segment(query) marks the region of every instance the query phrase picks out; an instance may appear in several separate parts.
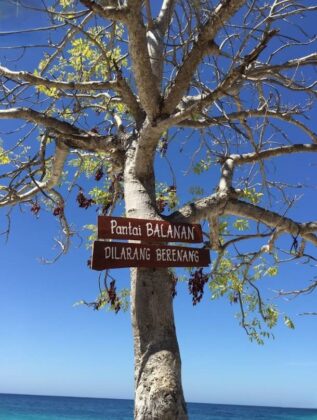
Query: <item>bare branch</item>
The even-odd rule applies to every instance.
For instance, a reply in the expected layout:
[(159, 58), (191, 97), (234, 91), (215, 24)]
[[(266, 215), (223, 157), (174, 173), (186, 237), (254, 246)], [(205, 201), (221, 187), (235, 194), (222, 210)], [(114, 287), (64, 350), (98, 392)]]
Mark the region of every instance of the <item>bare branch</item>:
[(205, 54), (218, 51), (213, 42), (213, 40), (217, 33), (230, 18), (245, 4), (245, 0), (223, 0), (211, 13), (211, 15), (207, 22), (200, 31), (194, 44), (192, 49), (184, 59), (182, 64), (167, 94), (165, 101), (164, 100), (163, 112), (169, 115), (173, 112), (187, 90), (190, 82), (196, 70), (198, 65)]
[(273, 148), (268, 149), (257, 152), (249, 153), (238, 155), (232, 155), (229, 157), (233, 160), (234, 164), (240, 165), (246, 163), (252, 163), (264, 159), (286, 155), (294, 153), (311, 152), (317, 152), (317, 144), (293, 144), (295, 145), (284, 146)]
[(230, 199), (225, 206), (225, 214), (245, 217), (262, 223), (273, 228), (277, 229), (281, 232), (287, 232), (295, 236), (299, 235), (316, 246), (317, 244), (317, 236), (309, 232), (317, 231), (317, 223), (315, 222), (306, 223), (302, 224), (275, 212), (265, 209), (259, 206), (235, 199)]
[(316, 280), (311, 283), (311, 284), (304, 288), (296, 290), (286, 291), (282, 290), (278, 290), (278, 296), (290, 296), (294, 298), (295, 298), (300, 295), (313, 293), (312, 292), (317, 288), (317, 282)]
[(106, 19), (108, 19), (120, 21), (125, 22), (127, 18), (128, 12), (128, 8), (121, 6), (114, 7), (112, 6), (103, 6), (97, 3), (93, 0), (80, 0), (80, 2), (84, 5), (90, 10), (102, 17)]
[(203, 109), (208, 107), (216, 101), (220, 99), (225, 96), (230, 95), (232, 88), (235, 91), (240, 88), (243, 83), (245, 83), (244, 73), (245, 69), (245, 65), (240, 65), (230, 71), (222, 82), (212, 91), (210, 93), (199, 95), (192, 99), (188, 101), (188, 105), (168, 118), (164, 119), (159, 123), (162, 128), (166, 129), (183, 121), (194, 113), (199, 112)]
[(162, 34), (166, 32), (171, 21), (175, 5), (175, 0), (163, 0), (162, 6), (159, 14), (156, 21), (157, 26)]
[(170, 215), (167, 220), (174, 222), (189, 223), (193, 223), (198, 222), (202, 220), (207, 220), (212, 217), (222, 215), (224, 212), (227, 200), (227, 194), (222, 194), (216, 193), (209, 196), (188, 204), (178, 210)]
[(201, 220), (209, 220), (215, 216), (219, 216), (223, 214), (239, 216), (260, 222), (277, 230), (279, 234), (283, 232), (289, 233), (295, 236), (301, 236), (306, 240), (317, 246), (317, 236), (310, 232), (317, 232), (317, 222), (300, 223), (275, 212), (268, 210), (256, 205), (242, 201), (232, 197), (234, 191), (230, 190), (212, 194), (211, 196), (198, 200), (187, 205), (170, 215), (168, 219), (174, 222), (188, 222), (192, 223)]
[(52, 188), (50, 191), (50, 195), (58, 205), (61, 210), (58, 217), (61, 228), (62, 238), (54, 238), (57, 247), (59, 247), (59, 251), (55, 257), (49, 260), (45, 258), (41, 258), (41, 262), (48, 264), (52, 264), (56, 262), (60, 257), (68, 252), (71, 244), (71, 239), (74, 233), (69, 224), (67, 218), (65, 214), (65, 202), (63, 197), (57, 190)]
[(49, 56), (46, 62), (44, 67), (41, 70), (40, 74), (43, 75), (47, 70), (51, 64), (55, 59), (63, 50), (67, 44), (80, 30), (89, 20), (93, 18), (94, 14), (91, 12), (84, 16), (84, 17), (79, 25), (75, 27), (71, 27), (67, 32), (61, 41), (56, 47), (56, 49), (54, 53)]
[(312, 54), (302, 57), (290, 60), (277, 65), (257, 64), (254, 69), (247, 73), (251, 76), (256, 76), (262, 74), (271, 75), (277, 72), (284, 71), (282, 70), (297, 68), (309, 65), (317, 66), (317, 53), (312, 53)]
[(68, 134), (74, 134), (79, 135), (81, 132), (81, 130), (70, 124), (70, 123), (58, 120), (56, 118), (48, 116), (43, 113), (25, 107), (23, 108), (13, 108), (4, 110), (0, 110), (0, 119), (23, 119), (32, 122), (44, 125), (46, 127), (52, 128), (61, 133)]
[(66, 26), (66, 23), (61, 23), (61, 24), (44, 27), (33, 28), (27, 29), (21, 29), (12, 31), (8, 31), (0, 32), (0, 36), (19, 35), (23, 33), (29, 33), (45, 31), (50, 31), (58, 29)]
[(222, 166), (221, 171), (221, 175), (218, 187), (218, 191), (221, 193), (225, 193), (226, 194), (230, 193), (230, 192), (232, 188), (232, 182), (234, 166), (234, 160), (229, 157), (229, 158), (225, 160)]
[(299, 314), (300, 315), (304, 315), (307, 316), (305, 315), (313, 316), (317, 316), (317, 312), (304, 312)]
[(247, 118), (257, 118), (261, 117), (266, 118), (272, 118), (277, 119), (288, 122), (296, 126), (306, 133), (310, 137), (314, 143), (317, 143), (317, 134), (311, 130), (303, 123), (295, 119), (292, 115), (297, 115), (300, 113), (295, 109), (289, 109), (282, 110), (277, 109), (271, 110), (263, 107), (260, 109), (252, 110), (252, 109), (231, 113), (218, 117), (204, 117), (201, 119), (194, 120), (188, 119), (179, 122), (177, 125), (185, 127), (198, 128), (204, 128), (214, 126), (221, 124), (231, 124), (235, 120), (244, 122)]
[(148, 44), (146, 31), (139, 7), (131, 13), (127, 22), (129, 38), (129, 50), (131, 57), (134, 76), (138, 90), (142, 108), (145, 110), (150, 120), (154, 121), (159, 112), (160, 94), (158, 87), (158, 82), (155, 78), (151, 64), (148, 48)]
[(56, 144), (55, 156), (53, 160), (53, 164), (52, 168), (51, 175), (47, 180), (38, 182), (34, 180), (32, 183), (36, 185), (29, 184), (31, 185), (27, 188), (24, 186), (18, 191), (13, 190), (9, 190), (8, 194), (4, 197), (0, 197), (0, 207), (10, 205), (14, 205), (23, 202), (28, 201), (34, 196), (38, 193), (44, 191), (48, 191), (54, 188), (58, 184), (62, 174), (63, 168), (69, 152), (69, 148), (62, 143), (58, 142)]
[(102, 152), (110, 151), (114, 149), (120, 149), (120, 141), (118, 137), (114, 136), (102, 136), (92, 132), (87, 132), (83, 131), (71, 124), (46, 115), (43, 113), (27, 108), (11, 108), (13, 109), (0, 110), (0, 119), (21, 119), (44, 126), (50, 130), (50, 134), (54, 137), (60, 138), (69, 147), (81, 149), (89, 151)]
[(0, 66), (0, 76), (4, 77), (10, 80), (17, 81), (23, 81), (28, 83), (34, 86), (44, 86), (48, 88), (52, 88), (72, 90), (83, 90), (87, 91), (92, 90), (103, 90), (108, 89), (115, 90), (118, 85), (117, 81), (99, 81), (77, 82), (66, 82), (55, 80), (51, 80), (23, 71), (13, 71), (5, 67)]
[(154, 25), (152, 15), (150, 0), (146, 0), (144, 1), (145, 5), (147, 20), (147, 25), (148, 29), (152, 29)]

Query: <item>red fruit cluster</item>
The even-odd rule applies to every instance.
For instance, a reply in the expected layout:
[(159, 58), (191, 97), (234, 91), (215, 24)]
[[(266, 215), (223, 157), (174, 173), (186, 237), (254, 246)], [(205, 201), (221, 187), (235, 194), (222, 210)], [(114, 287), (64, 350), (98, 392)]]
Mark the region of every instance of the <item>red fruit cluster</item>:
[(109, 302), (114, 309), (116, 314), (117, 313), (118, 313), (121, 308), (120, 301), (117, 295), (116, 291), (115, 280), (112, 280), (110, 283), (110, 287), (107, 289)]
[(34, 203), (31, 208), (31, 212), (35, 215), (37, 215), (39, 212), (41, 208), (38, 203)]
[(206, 284), (208, 281), (208, 275), (203, 273), (203, 268), (200, 268), (192, 273), (188, 284), (190, 293), (193, 297), (192, 299), (193, 305), (195, 305), (200, 302), (203, 296), (205, 283)]
[(113, 206), (115, 200), (122, 198), (123, 200), (124, 196), (124, 195), (121, 187), (119, 183), (123, 180), (123, 174), (119, 172), (112, 180), (109, 186), (108, 187), (108, 192), (109, 194), (105, 203), (102, 208), (102, 214), (105, 215), (107, 214), (109, 209)]
[(162, 213), (164, 210), (167, 204), (166, 200), (165, 200), (163, 195), (161, 193), (158, 198), (156, 200), (157, 207), (159, 212)]
[(111, 201), (110, 199), (103, 205), (102, 210), (102, 214), (105, 215), (107, 214), (108, 210), (112, 207), (113, 203), (113, 199), (114, 195), (113, 196), (115, 189), (114, 182), (112, 181), (108, 189), (108, 191), (111, 195)]
[(59, 207), (54, 208), (53, 213), (54, 216), (62, 216), (64, 211), (63, 207), (57, 206)]
[(76, 200), (78, 203), (80, 208), (83, 208), (88, 209), (91, 205), (95, 203), (95, 201), (86, 197), (85, 196), (81, 190), (77, 195)]
[(176, 193), (176, 186), (174, 185), (172, 185), (168, 187), (168, 192), (172, 193)]
[(95, 174), (95, 180), (97, 181), (101, 180), (104, 175), (103, 169), (102, 168), (98, 168)]
[(102, 209), (102, 213), (103, 215), (107, 215), (108, 210), (110, 209), (113, 203), (111, 202), (113, 201), (108, 201), (107, 203), (103, 205)]

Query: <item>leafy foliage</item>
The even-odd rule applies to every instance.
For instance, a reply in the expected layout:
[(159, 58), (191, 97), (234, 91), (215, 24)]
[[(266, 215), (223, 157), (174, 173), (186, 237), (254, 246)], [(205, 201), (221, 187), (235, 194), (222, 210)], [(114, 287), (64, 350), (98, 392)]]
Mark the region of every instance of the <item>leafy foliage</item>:
[(169, 185), (162, 183), (161, 183), (157, 185), (156, 192), (156, 201), (159, 212), (162, 213), (165, 209), (166, 208), (170, 210), (171, 210), (175, 209), (178, 203), (177, 190), (176, 186), (174, 185)]
[(261, 192), (257, 192), (255, 188), (246, 188), (242, 190), (242, 197), (253, 204), (258, 204), (263, 196), (263, 193)]
[(238, 219), (233, 223), (233, 227), (240, 231), (244, 231), (248, 229), (249, 228), (249, 224), (248, 220), (244, 219)]
[[(208, 3), (184, 1), (173, 10), (169, 28), (157, 42), (163, 41), (160, 60), (148, 54), (148, 45), (142, 52), (141, 43), (134, 47), (130, 31), (133, 22), (118, 18), (124, 7), (111, 16), (112, 5), (101, 10), (104, 2), (58, 0), (47, 11), (52, 23), (60, 29), (51, 31), (47, 48), (33, 73), (1, 74), (1, 85), (5, 111), (12, 109), (32, 110), (26, 119), (36, 127), (36, 134), (21, 127), (21, 140), (7, 151), (0, 143), (0, 164), (7, 176), (7, 185), (0, 185), (0, 198), (4, 204), (24, 204), (37, 219), (46, 208), (61, 225), (61, 230), (69, 239), (74, 234), (66, 219), (67, 207), (71, 201), (85, 211), (92, 208), (100, 214), (109, 214), (118, 209), (124, 198), (122, 179), (125, 159), (135, 145), (141, 144), (142, 133), (149, 131), (154, 150), (169, 162), (172, 140), (189, 160), (183, 164), (190, 176), (201, 175), (210, 177), (204, 186), (196, 185), (188, 189), (194, 201), (213, 193), (219, 210), (213, 220), (203, 215), (210, 225), (209, 240), (204, 244), (212, 249), (213, 261), (209, 274), (192, 268), (186, 278), (194, 305), (201, 301), (207, 282), (213, 299), (224, 297), (238, 308), (240, 321), (250, 338), (260, 342), (271, 335), (268, 331), (276, 325), (281, 315), (276, 307), (262, 299), (261, 283), (278, 274), (278, 267), (285, 249), (279, 247), (279, 234), (286, 231), (293, 235), (290, 260), (313, 259), (305, 251), (307, 236), (300, 243), (298, 238), (303, 232), (287, 220), (282, 230), (279, 225), (293, 202), (289, 197), (289, 186), (269, 176), (266, 154), (277, 147), (284, 148), (294, 144), (293, 133), (285, 128), (287, 123), (316, 143), (316, 133), (302, 122), (310, 117), (316, 84), (310, 68), (317, 65), (314, 54), (292, 61), (302, 46), (312, 46), (316, 39), (303, 31), (295, 19), (311, 11), (293, 1), (284, 9), (283, 2), (251, 2), (235, 14), (236, 23), (246, 11), (242, 25), (231, 24), (230, 17), (213, 21), (206, 33), (216, 31), (207, 44), (202, 33), (212, 15), (226, 8), (225, 2), (216, 10)], [(173, 182), (158, 184), (149, 199), (158, 215), (176, 211), (182, 202), (173, 172)], [(276, 224), (269, 223), (234, 210), (229, 217), (227, 210), (233, 202), (247, 205), (248, 210), (263, 205), (262, 215), (278, 205), (282, 211)], [(109, 307), (116, 311), (124, 305), (113, 279), (104, 288), (94, 304), (95, 309)], [(56, 178), (54, 148), (58, 143), (68, 147), (70, 153), (62, 166), (69, 166)], [(139, 13), (147, 29), (159, 22), (155, 18), (150, 22), (141, 1)], [(88, 243), (94, 240), (97, 228), (91, 224), (84, 227), (89, 230)], [(173, 298), (180, 277), (170, 272)], [(284, 22), (291, 24), (294, 18), (294, 41), (290, 42), (289, 31)], [(111, 146), (101, 154), (101, 144), (105, 144), (107, 136), (113, 137)], [(189, 204), (194, 218), (202, 202)], [(37, 187), (40, 193), (24, 197), (23, 193)], [(118, 164), (116, 158), (117, 146), (125, 156)], [(285, 314), (283, 323), (291, 329), (295, 326)], [(160, 81), (156, 73), (161, 61), (164, 65)], [(148, 42), (157, 32), (153, 31), (143, 42)], [(145, 158), (156, 155), (153, 150), (148, 150)], [(95, 147), (85, 148), (92, 137)], [(221, 176), (214, 182), (215, 167)], [(139, 41), (140, 32), (134, 29), (133, 33)], [(227, 197), (216, 197), (219, 190)], [(222, 189), (218, 183), (220, 178), (225, 185)], [(97, 88), (92, 88), (90, 82), (98, 83)], [(47, 122), (50, 117), (54, 122), (53, 127)], [(157, 90), (157, 103), (152, 108)], [(37, 83), (28, 82), (33, 76)]]
[(0, 145), (0, 165), (5, 165), (10, 163), (11, 161), (9, 157), (9, 156), (8, 152), (5, 151), (1, 145), (1, 142)]

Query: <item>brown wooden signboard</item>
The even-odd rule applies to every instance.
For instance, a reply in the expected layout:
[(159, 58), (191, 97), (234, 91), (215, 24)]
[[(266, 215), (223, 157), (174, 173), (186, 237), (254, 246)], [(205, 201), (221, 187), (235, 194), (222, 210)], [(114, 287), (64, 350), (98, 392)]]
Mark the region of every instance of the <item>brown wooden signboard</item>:
[(95, 241), (93, 249), (92, 268), (96, 270), (102, 270), (110, 268), (139, 267), (201, 267), (210, 265), (210, 255), (208, 249), (201, 249), (188, 247), (140, 244), (117, 242)]
[(98, 216), (98, 239), (121, 239), (151, 241), (152, 243), (167, 242), (199, 243), (203, 241), (201, 226), (197, 224), (171, 223), (164, 221), (149, 220), (143, 219), (103, 216)]

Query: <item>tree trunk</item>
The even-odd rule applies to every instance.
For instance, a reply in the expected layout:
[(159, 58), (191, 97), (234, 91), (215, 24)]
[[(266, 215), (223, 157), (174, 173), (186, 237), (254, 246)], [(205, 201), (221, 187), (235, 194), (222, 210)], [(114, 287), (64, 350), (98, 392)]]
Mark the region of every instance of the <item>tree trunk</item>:
[[(167, 269), (150, 268), (132, 268), (131, 273), (131, 311), (134, 341), (135, 373), (135, 420), (187, 420), (187, 415), (186, 405), (184, 399), (181, 381), (181, 362), (174, 322), (171, 279)], [(148, 176), (143, 181), (137, 178), (135, 172), (135, 162), (128, 158), (126, 163), (124, 176), (125, 192), (126, 214), (130, 217), (159, 219), (155, 206), (155, 185), (152, 165), (149, 166)]]

